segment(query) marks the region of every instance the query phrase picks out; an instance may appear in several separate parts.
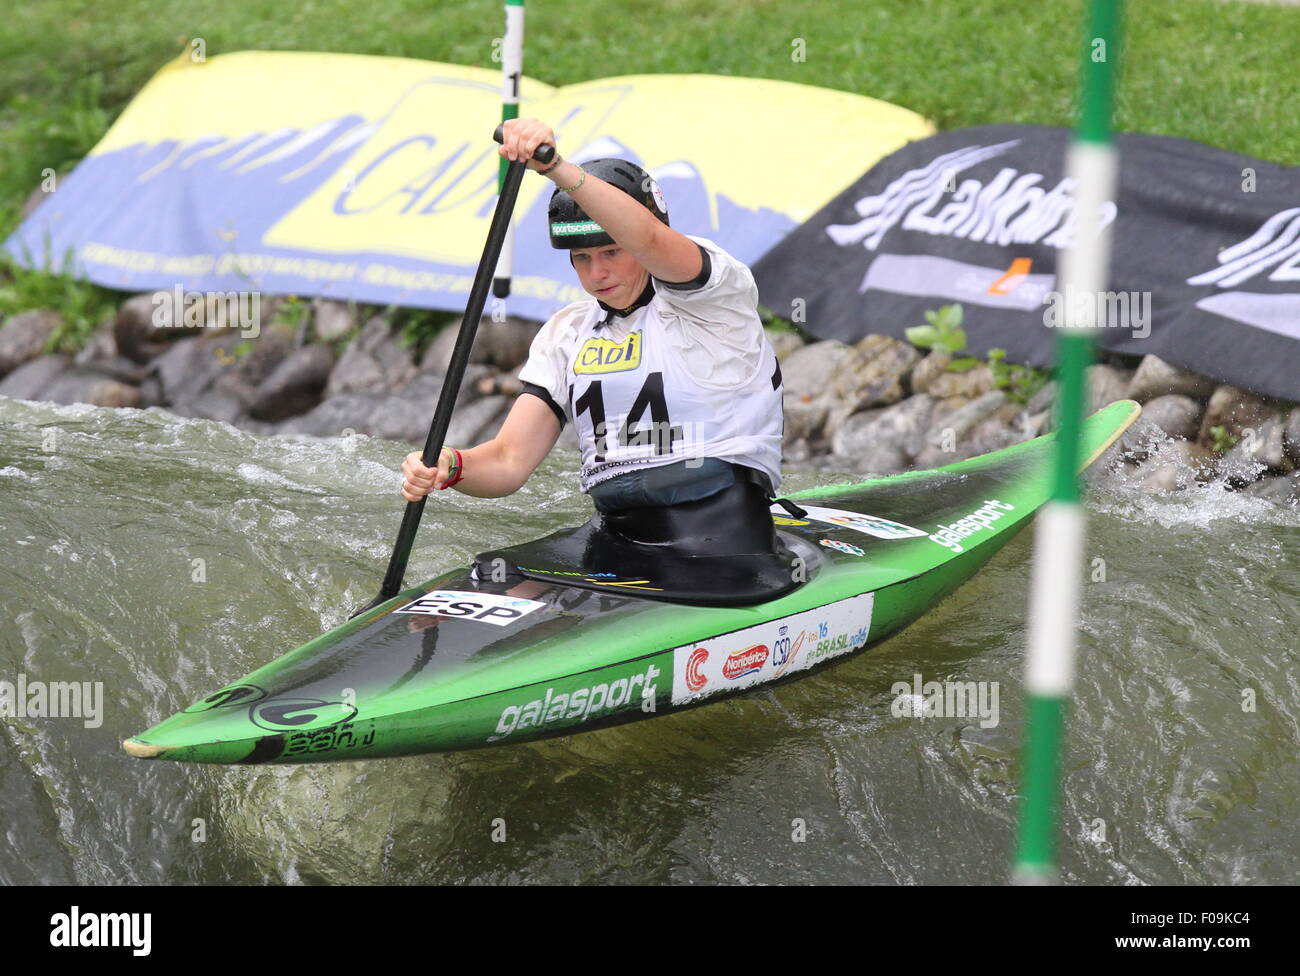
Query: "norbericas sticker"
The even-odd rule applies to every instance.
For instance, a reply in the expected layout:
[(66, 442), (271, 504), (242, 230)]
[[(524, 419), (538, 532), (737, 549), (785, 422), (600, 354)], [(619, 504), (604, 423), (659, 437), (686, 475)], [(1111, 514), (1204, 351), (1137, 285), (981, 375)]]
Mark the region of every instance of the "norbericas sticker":
[(438, 616), (469, 620), (503, 627), (547, 604), (537, 601), (501, 595), (464, 591), (432, 591), (394, 612)]

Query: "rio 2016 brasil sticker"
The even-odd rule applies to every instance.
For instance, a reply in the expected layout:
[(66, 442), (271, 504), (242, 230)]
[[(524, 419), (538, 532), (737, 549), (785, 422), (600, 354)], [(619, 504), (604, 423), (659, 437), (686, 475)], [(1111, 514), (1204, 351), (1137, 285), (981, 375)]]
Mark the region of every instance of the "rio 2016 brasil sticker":
[(420, 614), (468, 620), (499, 626), (505, 626), (514, 622), (523, 616), (545, 606), (542, 602), (509, 596), (467, 591), (432, 591), (395, 611), (399, 613)]
[[(842, 510), (812, 506), (800, 506), (805, 508), (809, 520), (853, 530), (881, 539), (894, 540), (917, 537), (924, 537), (929, 533), (898, 522), (870, 515)], [(779, 506), (773, 505), (773, 511), (780, 510)]]

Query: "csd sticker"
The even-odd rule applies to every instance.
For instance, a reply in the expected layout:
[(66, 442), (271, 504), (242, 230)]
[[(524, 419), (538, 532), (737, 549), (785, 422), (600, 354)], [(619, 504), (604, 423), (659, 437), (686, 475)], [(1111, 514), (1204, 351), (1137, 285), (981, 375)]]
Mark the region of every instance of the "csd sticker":
[(258, 726), (273, 730), (296, 730), (309, 725), (318, 726), (323, 725), (330, 726), (351, 720), (357, 713), (357, 708), (345, 702), (303, 698), (278, 698), (259, 703), (250, 709), (249, 718)]
[(504, 627), (525, 615), (545, 606), (542, 602), (500, 595), (460, 591), (433, 591), (394, 612), (438, 616), (465, 619)]
[(243, 705), (247, 705), (266, 697), (266, 691), (255, 685), (244, 684), (232, 686), (221, 690), (186, 708), (183, 712), (192, 713), (223, 707)]
[(621, 342), (593, 337), (586, 340), (576, 355), (573, 368), (575, 374), (597, 374), (636, 369), (640, 365), (643, 333), (639, 330), (634, 332)]

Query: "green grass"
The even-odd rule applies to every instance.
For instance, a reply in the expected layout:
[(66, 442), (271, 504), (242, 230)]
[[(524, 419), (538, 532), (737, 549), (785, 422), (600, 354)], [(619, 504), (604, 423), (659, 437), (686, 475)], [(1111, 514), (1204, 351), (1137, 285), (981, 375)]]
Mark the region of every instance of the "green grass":
[[(553, 85), (631, 73), (703, 73), (772, 78), (869, 95), (915, 110), (945, 128), (1004, 122), (1071, 125), (1084, 0), (801, 0), (740, 0), (728, 4), (691, 0), (536, 0), (527, 9), (526, 74)], [(335, 51), (410, 57), (492, 67), (491, 44), (504, 23), (500, 0), (373, 0), (369, 3), (311, 0), (293, 4), (260, 0), (217, 5), (208, 0), (46, 0), (10, 4), (0, 31), (0, 238), (15, 228), (21, 206), (47, 167), (62, 172), (89, 150), (142, 85), (194, 37), (203, 37), (208, 55), (251, 49)], [(1300, 164), (1300, 129), (1292, 119), (1300, 94), (1300, 8), (1215, 0), (1129, 0), (1116, 128), (1186, 138), (1281, 163)], [(780, 120), (763, 120), (778, 150), (770, 164), (798, 168), (798, 153), (780, 148)], [(804, 39), (806, 60), (792, 60), (794, 38)]]

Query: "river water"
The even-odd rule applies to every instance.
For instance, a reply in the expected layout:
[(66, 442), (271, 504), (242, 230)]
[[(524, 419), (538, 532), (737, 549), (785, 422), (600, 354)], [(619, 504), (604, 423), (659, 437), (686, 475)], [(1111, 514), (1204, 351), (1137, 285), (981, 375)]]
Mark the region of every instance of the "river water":
[[(0, 718), (0, 883), (1000, 883), (1006, 879), (1015, 818), (1031, 532), (1021, 533), (974, 579), (906, 631), (841, 664), (804, 679), (676, 715), (566, 738), (465, 753), (298, 767), (211, 767), (133, 760), (119, 750), (123, 740), (336, 624), (376, 593), (402, 511), (397, 468), (408, 446), (370, 439), (269, 439), (164, 413), (0, 401), (0, 681), (88, 682), (103, 686), (101, 713), (79, 717)], [(1064, 769), (1060, 861), (1064, 880), (1084, 884), (1293, 883), (1300, 871), (1299, 511), (1209, 486), (1174, 495), (1145, 496), (1116, 473), (1094, 477), (1078, 684)], [(478, 551), (518, 543), (587, 518), (591, 504), (576, 490), (577, 456), (554, 452), (520, 493), (504, 499), (438, 498), (428, 506), (408, 579), (423, 579), (464, 564)], [(900, 715), (896, 682), (974, 681), (999, 690), (997, 719)], [(786, 491), (849, 479), (826, 471), (787, 471)]]

